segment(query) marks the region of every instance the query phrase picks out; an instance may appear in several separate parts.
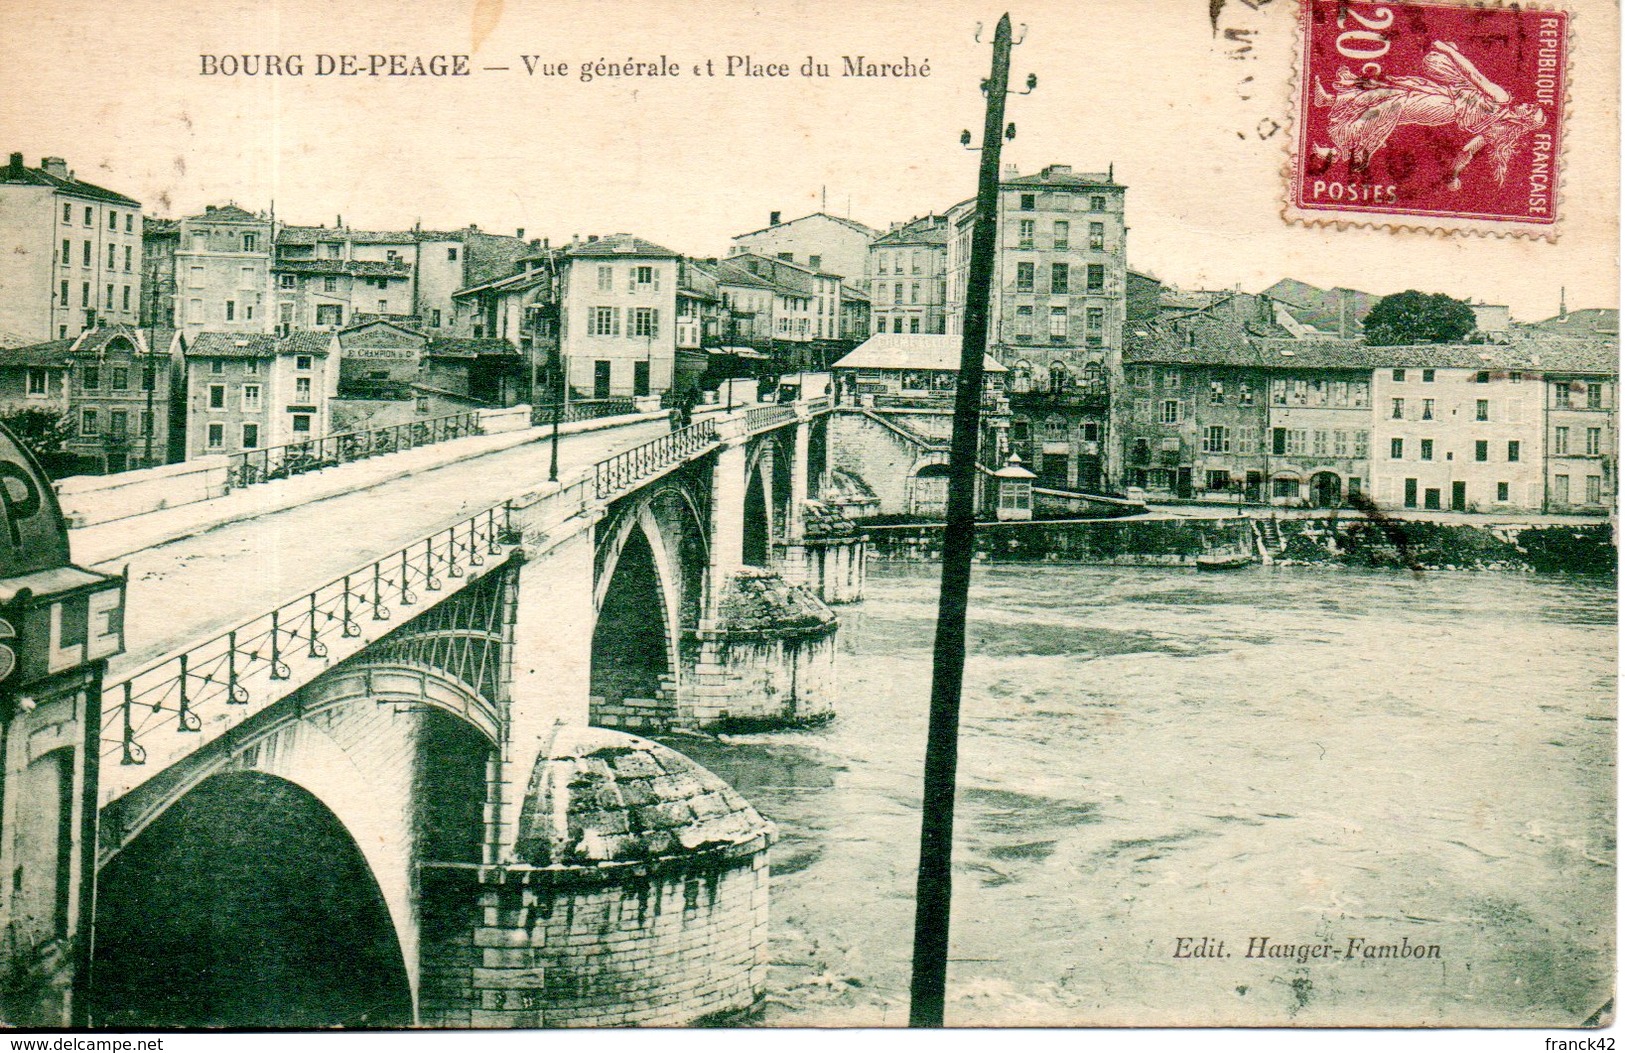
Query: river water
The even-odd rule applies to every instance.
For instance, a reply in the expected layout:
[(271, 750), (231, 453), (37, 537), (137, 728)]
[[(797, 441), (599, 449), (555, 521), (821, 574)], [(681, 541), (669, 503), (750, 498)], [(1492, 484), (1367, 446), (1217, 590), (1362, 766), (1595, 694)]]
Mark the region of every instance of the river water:
[[(960, 757), (948, 1021), (959, 1024), (1088, 1025), (1579, 1024), (1612, 998), (1617, 610), (1613, 584), (1521, 575), (1262, 568), (1211, 576), (1182, 569), (1042, 566), (979, 566), (974, 577)], [(842, 699), (836, 721), (813, 730), (673, 744), (726, 778), (777, 823), (767, 1025), (904, 1025), (906, 1018), (920, 791), (938, 567), (894, 564), (873, 567), (864, 603), (840, 609)], [(1259, 940), (1328, 950), (1298, 958), (1247, 957)], [(1424, 958), (1365, 958), (1364, 947), (1423, 947)]]

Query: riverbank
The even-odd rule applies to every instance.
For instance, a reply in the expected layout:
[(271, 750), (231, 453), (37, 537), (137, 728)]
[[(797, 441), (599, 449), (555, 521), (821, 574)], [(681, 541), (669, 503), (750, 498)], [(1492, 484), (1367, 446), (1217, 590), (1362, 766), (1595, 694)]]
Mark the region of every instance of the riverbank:
[[(1425, 570), (1490, 570), (1607, 576), (1617, 574), (1618, 554), (1609, 524), (1593, 522), (1528, 524), (1449, 522), (1330, 514), (1263, 519), (1246, 516), (1187, 517), (1167, 514), (1108, 520), (1066, 520), (978, 523), (976, 559), (991, 563), (1060, 563), (1115, 566), (1187, 566), (1206, 551), (1239, 550), (1282, 564)], [(878, 559), (911, 562), (940, 560), (943, 534), (942, 523), (889, 519), (860, 522), (869, 539), (869, 549)]]

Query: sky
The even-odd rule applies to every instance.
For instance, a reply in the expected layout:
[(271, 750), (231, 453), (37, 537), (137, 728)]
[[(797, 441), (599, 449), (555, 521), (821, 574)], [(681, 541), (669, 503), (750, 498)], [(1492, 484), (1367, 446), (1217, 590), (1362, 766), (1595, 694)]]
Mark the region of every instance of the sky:
[[(961, 129), (980, 130), (992, 24), (1002, 9), (961, 0), (788, 0), (610, 3), (563, 0), (451, 0), (319, 2), (0, 0), (10, 48), (0, 73), (0, 149), (65, 158), (80, 177), (141, 199), (148, 214), (176, 217), (229, 201), (291, 221), (382, 228), (463, 226), (556, 239), (629, 231), (694, 256), (725, 254), (730, 236), (823, 207), (881, 228), (972, 196), (979, 154), (959, 146)], [(1038, 75), (1037, 91), (1008, 100), (1017, 135), (1003, 156), (1027, 174), (1053, 162), (1112, 174), (1128, 187), (1129, 265), (1182, 287), (1262, 289), (1284, 276), (1382, 294), (1413, 288), (1508, 305), (1521, 321), (1554, 315), (1563, 288), (1570, 308), (1618, 305), (1619, 13), (1608, 0), (1574, 0), (1570, 107), (1557, 241), (1288, 224), (1281, 218), (1295, 34), (1291, 0), (1228, 0), (1214, 34), (1207, 0), (1041, 0), (1008, 8), (1027, 32), (1012, 61), (1013, 82)], [(469, 77), (315, 77), (317, 55), (469, 55)], [(302, 77), (203, 76), (201, 55), (302, 55)], [(583, 62), (675, 63), (678, 76), (580, 79)], [(926, 66), (929, 75), (900, 78), (841, 77), (843, 56)], [(788, 66), (790, 77), (724, 76), (728, 56)], [(570, 66), (567, 77), (527, 76), (522, 55)], [(831, 67), (828, 79), (799, 75), (808, 58)], [(718, 76), (693, 75), (708, 58)]]

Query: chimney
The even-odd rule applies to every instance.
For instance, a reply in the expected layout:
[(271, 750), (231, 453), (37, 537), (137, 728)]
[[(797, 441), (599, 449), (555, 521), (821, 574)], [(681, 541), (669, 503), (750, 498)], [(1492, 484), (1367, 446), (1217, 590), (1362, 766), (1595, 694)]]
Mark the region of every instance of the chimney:
[(24, 170), (23, 155), (21, 152), (14, 152), (10, 154), (9, 165), (9, 174), (11, 178), (21, 178)]
[(550, 245), (549, 238), (545, 237), (541, 239), (541, 245), (544, 250), (549, 249)]
[(597, 242), (600, 236), (591, 234), (587, 236), (587, 243), (590, 244)]
[(1338, 297), (1339, 321), (1339, 336), (1347, 340), (1350, 335), (1352, 307), (1348, 290), (1340, 287), (1336, 290)]
[(337, 215), (335, 221), (335, 229), (343, 229), (342, 215)]
[(64, 179), (69, 178), (69, 173), (64, 159), (59, 157), (44, 157), (41, 162), (41, 168), (48, 174), (57, 178)]
[(1017, 165), (1013, 163), (1007, 162), (1004, 168), (1003, 179), (1013, 179), (1019, 177), (1019, 169)]
[(516, 232), (515, 237), (518, 239), (523, 240), (525, 236), (525, 228), (519, 227), (521, 228), (516, 228)]
[(769, 226), (776, 226), (780, 224), (781, 218), (781, 211), (771, 211)]
[(205, 206), (205, 213), (211, 213), (217, 210), (217, 206), (210, 204)]
[(1566, 301), (1566, 286), (1560, 288), (1559, 320), (1566, 320), (1567, 316)]

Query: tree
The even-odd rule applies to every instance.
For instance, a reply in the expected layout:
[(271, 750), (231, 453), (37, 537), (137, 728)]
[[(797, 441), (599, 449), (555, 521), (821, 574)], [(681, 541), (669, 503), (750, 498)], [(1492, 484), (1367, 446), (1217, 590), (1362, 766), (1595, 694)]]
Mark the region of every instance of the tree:
[(1422, 343), (1443, 343), (1460, 341), (1476, 328), (1475, 315), (1466, 302), (1441, 293), (1427, 294), (1414, 290), (1408, 290), (1384, 297), (1375, 304), (1364, 320), (1365, 341), (1368, 345), (1383, 346)]
[(58, 478), (71, 472), (77, 459), (65, 449), (74, 432), (71, 416), (40, 408), (12, 409), (0, 414), (0, 422), (26, 448), (32, 453), (51, 477)]

